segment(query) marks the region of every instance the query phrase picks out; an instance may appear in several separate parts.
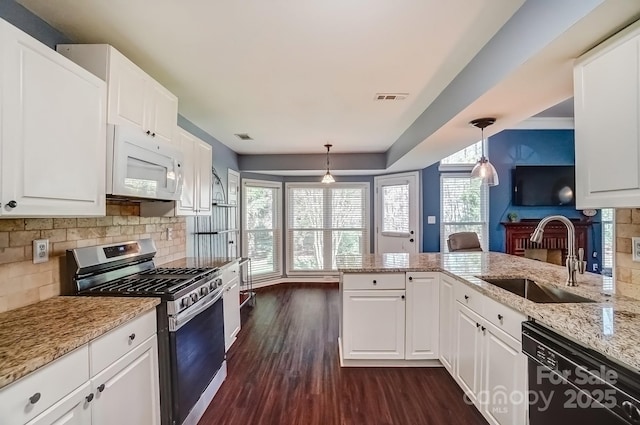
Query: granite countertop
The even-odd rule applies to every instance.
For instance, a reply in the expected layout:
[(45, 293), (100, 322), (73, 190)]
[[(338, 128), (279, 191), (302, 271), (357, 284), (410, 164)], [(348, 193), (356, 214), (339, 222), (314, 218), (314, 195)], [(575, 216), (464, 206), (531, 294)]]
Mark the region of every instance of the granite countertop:
[(200, 257), (188, 257), (162, 264), (161, 267), (176, 268), (190, 267), (211, 268), (224, 268), (242, 259), (238, 258), (218, 257), (211, 258)]
[(65, 297), (56, 297), (11, 311), (0, 313), (0, 388), (9, 384), (81, 346), (158, 305), (161, 300), (154, 298), (95, 297)]
[[(341, 272), (387, 272), (432, 271), (442, 272), (500, 302), (523, 313), (559, 333), (640, 372), (640, 301), (616, 294), (612, 278), (591, 273), (578, 275), (578, 287), (565, 287), (566, 271), (564, 267), (501, 253), (468, 252), (444, 254), (391, 254), (339, 257), (337, 266)], [(482, 278), (525, 277), (547, 285), (554, 286), (596, 301), (595, 303), (535, 303), (482, 280)]]

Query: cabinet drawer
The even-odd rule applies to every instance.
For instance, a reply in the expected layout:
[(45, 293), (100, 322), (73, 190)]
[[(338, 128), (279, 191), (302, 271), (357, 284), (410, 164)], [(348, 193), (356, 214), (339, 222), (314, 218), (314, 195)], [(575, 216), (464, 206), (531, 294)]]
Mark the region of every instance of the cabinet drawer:
[(478, 314), (483, 315), (483, 299), (486, 297), (477, 291), (462, 283), (456, 281), (455, 288), (455, 297), (457, 301), (466, 306)]
[(405, 273), (388, 273), (376, 274), (354, 273), (352, 274), (343, 274), (343, 290), (353, 290), (392, 289), (405, 289)]
[(225, 285), (229, 282), (235, 278), (239, 277), (239, 266), (238, 262), (234, 262), (233, 264), (228, 266), (224, 268), (222, 273), (223, 283)]
[(79, 387), (89, 379), (89, 363), (88, 346), (84, 345), (2, 389), (0, 393), (0, 422), (8, 424), (24, 424), (53, 405), (75, 389)]
[(521, 323), (527, 319), (525, 315), (510, 308), (490, 298), (486, 297), (484, 304), (484, 317), (490, 322), (500, 329), (519, 341), (521, 341)]
[(116, 328), (104, 335), (89, 343), (90, 363), (90, 376), (94, 376), (112, 363), (156, 333), (156, 314), (155, 309)]

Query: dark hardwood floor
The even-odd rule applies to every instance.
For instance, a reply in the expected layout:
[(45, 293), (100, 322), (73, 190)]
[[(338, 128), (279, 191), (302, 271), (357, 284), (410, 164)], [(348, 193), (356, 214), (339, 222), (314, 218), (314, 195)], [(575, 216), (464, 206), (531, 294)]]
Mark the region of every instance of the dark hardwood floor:
[(464, 425), (487, 424), (475, 408), (464, 403), (462, 391), (443, 368), (340, 368), (338, 351), (339, 297), (337, 284), (283, 284), (258, 290), (256, 308), (244, 307), (242, 314), (243, 324), (238, 339), (228, 353), (228, 376), (198, 425)]

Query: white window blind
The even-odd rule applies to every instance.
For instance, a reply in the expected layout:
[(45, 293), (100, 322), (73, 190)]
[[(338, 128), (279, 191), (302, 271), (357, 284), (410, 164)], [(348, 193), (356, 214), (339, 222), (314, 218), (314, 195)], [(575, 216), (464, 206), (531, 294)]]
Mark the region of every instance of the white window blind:
[(449, 234), (465, 231), (476, 232), (484, 250), (488, 250), (488, 186), (482, 184), (480, 179), (472, 179), (469, 174), (447, 173), (441, 175), (441, 252), (448, 252), (447, 241)]
[(253, 278), (259, 280), (282, 276), (281, 259), (282, 248), (281, 213), (281, 183), (256, 180), (243, 180), (243, 222), (244, 226), (243, 237), (243, 251), (245, 256), (251, 258), (251, 270)]
[(369, 183), (336, 183), (329, 186), (318, 184), (288, 183), (286, 187), (287, 195), (287, 273), (312, 273), (337, 271), (336, 255), (360, 255), (368, 252), (369, 242)]

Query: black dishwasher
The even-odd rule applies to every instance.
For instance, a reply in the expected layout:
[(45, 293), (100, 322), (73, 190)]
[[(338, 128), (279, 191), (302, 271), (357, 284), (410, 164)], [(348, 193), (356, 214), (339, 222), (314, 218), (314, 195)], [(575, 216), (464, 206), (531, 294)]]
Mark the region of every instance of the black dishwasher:
[(528, 358), (529, 425), (549, 425), (574, 423), (584, 425), (617, 425), (640, 424), (640, 374), (617, 363), (596, 352), (563, 337), (536, 322), (523, 322), (522, 348), (524, 353)]

